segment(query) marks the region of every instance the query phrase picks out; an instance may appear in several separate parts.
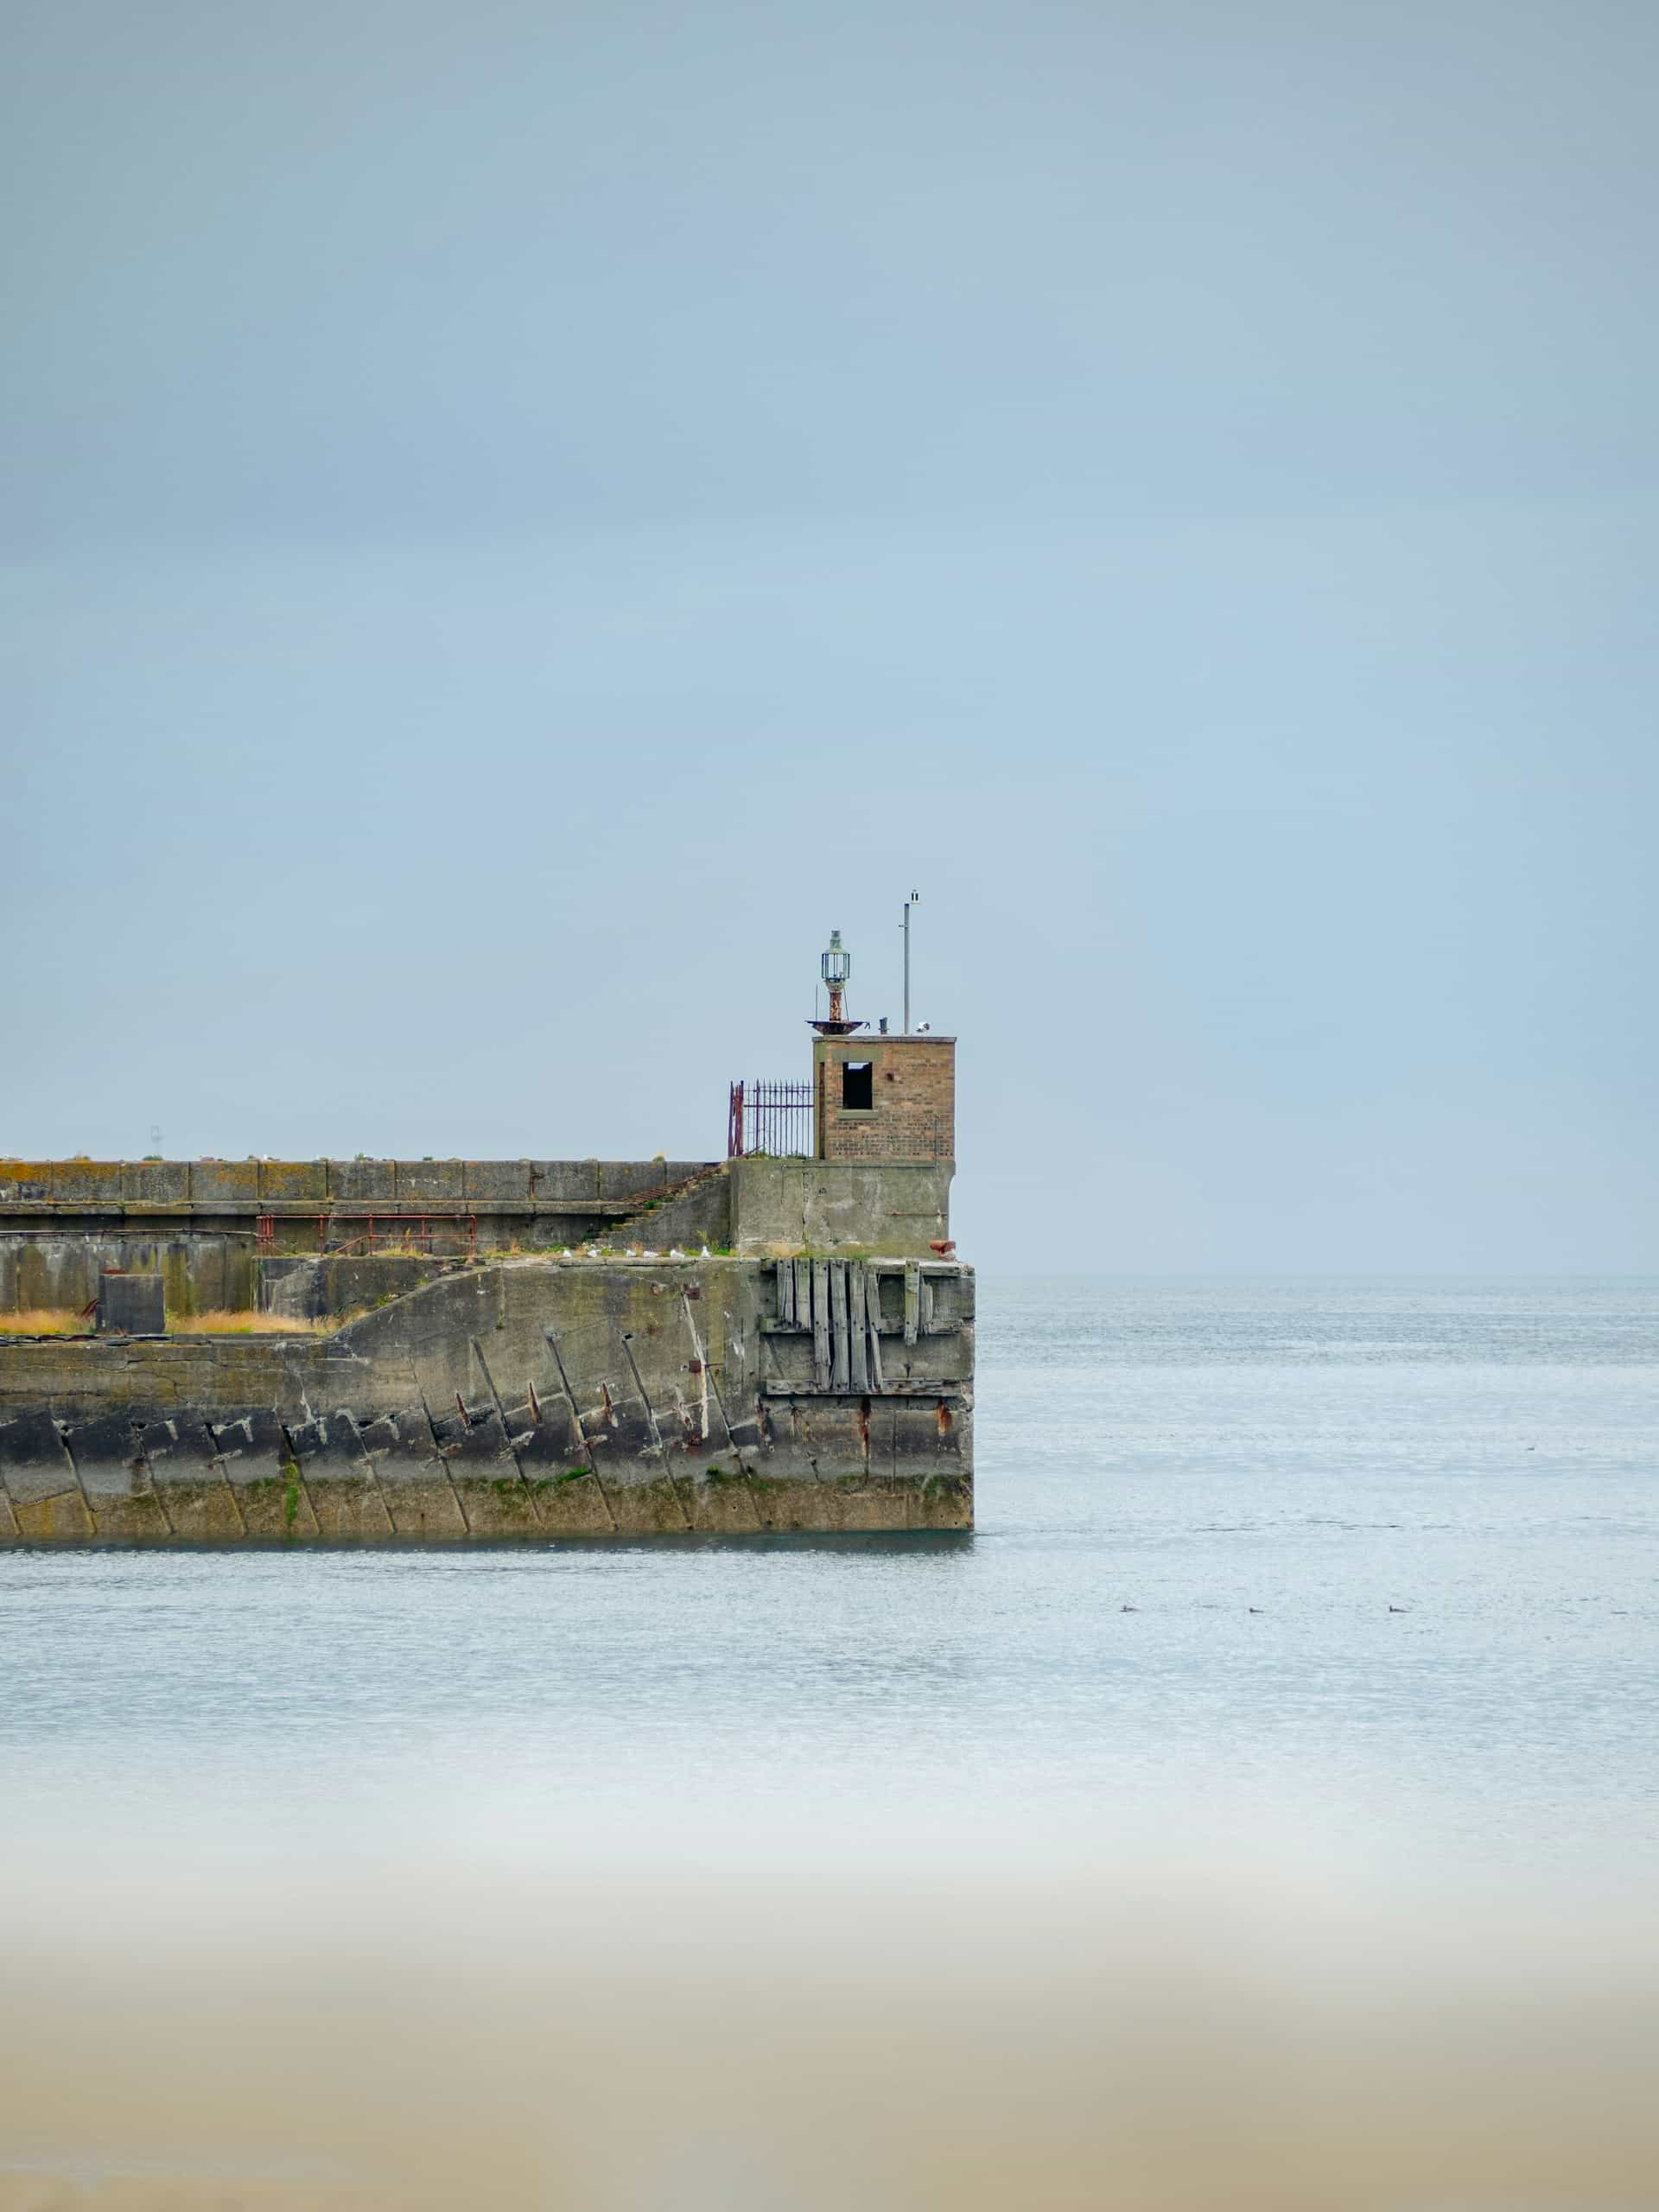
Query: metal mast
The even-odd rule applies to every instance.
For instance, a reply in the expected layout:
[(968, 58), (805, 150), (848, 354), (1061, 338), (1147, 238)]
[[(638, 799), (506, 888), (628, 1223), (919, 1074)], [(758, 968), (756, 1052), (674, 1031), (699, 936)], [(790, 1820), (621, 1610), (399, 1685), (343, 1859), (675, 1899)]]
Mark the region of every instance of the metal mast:
[(913, 889), (902, 911), (902, 922), (904, 949), (903, 969), (903, 1033), (908, 1035), (911, 1031), (911, 925), (912, 908), (918, 902), (919, 893)]

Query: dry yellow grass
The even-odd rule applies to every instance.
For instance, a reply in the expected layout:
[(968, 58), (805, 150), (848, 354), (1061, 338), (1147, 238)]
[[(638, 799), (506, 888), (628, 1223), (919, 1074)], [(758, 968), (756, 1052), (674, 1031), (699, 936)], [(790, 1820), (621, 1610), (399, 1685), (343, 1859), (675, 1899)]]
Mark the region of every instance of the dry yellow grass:
[[(189, 1316), (168, 1316), (168, 1334), (238, 1335), (243, 1334), (329, 1334), (342, 1325), (340, 1319), (316, 1320), (257, 1312), (213, 1311)], [(40, 1337), (81, 1336), (92, 1333), (92, 1319), (83, 1319), (76, 1310), (34, 1308), (0, 1315), (0, 1333)]]
[(74, 1309), (30, 1308), (0, 1316), (0, 1332), (34, 1336), (59, 1336), (92, 1333), (92, 1324), (90, 1319), (82, 1319)]

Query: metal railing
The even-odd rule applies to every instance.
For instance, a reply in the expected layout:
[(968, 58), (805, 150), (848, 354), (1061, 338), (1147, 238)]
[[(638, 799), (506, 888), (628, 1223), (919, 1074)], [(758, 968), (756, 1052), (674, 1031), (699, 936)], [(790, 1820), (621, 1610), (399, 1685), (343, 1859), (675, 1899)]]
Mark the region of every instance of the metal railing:
[(766, 1154), (772, 1156), (810, 1156), (814, 1151), (813, 1086), (810, 1081), (749, 1081), (731, 1084), (728, 1117), (728, 1158)]
[[(387, 1250), (411, 1249), (422, 1254), (476, 1256), (478, 1221), (474, 1213), (334, 1212), (314, 1215), (259, 1215), (256, 1230), (258, 1256), (275, 1256), (281, 1249), (277, 1233), (283, 1224), (315, 1224), (317, 1252), (334, 1256), (353, 1256)], [(345, 1236), (338, 1233), (349, 1225), (357, 1226), (358, 1234)]]

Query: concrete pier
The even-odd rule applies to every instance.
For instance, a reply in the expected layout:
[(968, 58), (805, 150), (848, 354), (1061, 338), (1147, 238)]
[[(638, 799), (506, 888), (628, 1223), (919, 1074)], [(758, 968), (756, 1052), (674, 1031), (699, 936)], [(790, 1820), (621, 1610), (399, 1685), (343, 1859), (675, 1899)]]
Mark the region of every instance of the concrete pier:
[(864, 1036), (842, 1010), (849, 957), (832, 938), (832, 1019), (815, 1021), (811, 1081), (734, 1089), (727, 1160), (0, 1160), (0, 1544), (240, 1545), (529, 1542), (556, 1539), (971, 1528), (974, 1275), (956, 1260), (948, 1223), (954, 1158), (955, 1039), (927, 1034)]
[(559, 1538), (966, 1529), (972, 1522), (973, 1274), (956, 1262), (792, 1256), (779, 1259), (517, 1260), (461, 1267), (322, 1336), (0, 1338), (0, 1544), (245, 1545), (518, 1542)]

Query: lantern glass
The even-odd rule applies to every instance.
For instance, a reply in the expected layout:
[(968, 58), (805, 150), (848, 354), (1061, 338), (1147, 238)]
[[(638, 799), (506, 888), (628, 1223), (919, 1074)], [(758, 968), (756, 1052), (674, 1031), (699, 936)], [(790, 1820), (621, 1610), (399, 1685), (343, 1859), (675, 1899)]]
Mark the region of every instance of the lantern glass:
[(850, 974), (851, 963), (850, 956), (842, 949), (839, 930), (831, 931), (830, 948), (821, 956), (821, 972), (824, 983), (837, 988), (844, 986)]

